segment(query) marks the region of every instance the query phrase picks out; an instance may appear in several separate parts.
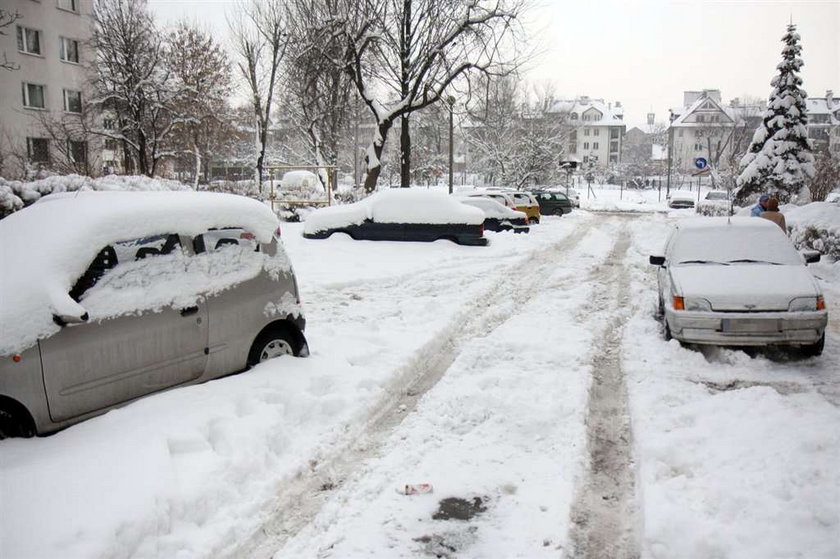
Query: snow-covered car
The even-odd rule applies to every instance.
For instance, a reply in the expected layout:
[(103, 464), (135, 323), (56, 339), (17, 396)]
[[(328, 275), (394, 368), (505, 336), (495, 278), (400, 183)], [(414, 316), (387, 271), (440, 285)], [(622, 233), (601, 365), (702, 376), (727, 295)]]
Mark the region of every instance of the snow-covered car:
[(500, 203), (513, 210), (516, 210), (516, 204), (509, 192), (496, 189), (477, 189), (475, 190), (469, 190), (457, 193), (460, 195), (465, 196), (486, 197), (495, 200)]
[(0, 438), (53, 432), (153, 392), (218, 378), (282, 354), (308, 355), (304, 324), (294, 272), (277, 237), (278, 220), (267, 206), (252, 199), (226, 194), (187, 192), (84, 192), (49, 197), (0, 221), (0, 401)]
[(573, 204), (569, 197), (564, 192), (543, 190), (534, 192), (534, 196), (539, 204), (542, 215), (556, 215), (561, 216), (572, 212)]
[(307, 216), (304, 226), (304, 237), (311, 239), (324, 239), (335, 233), (344, 233), (357, 240), (394, 241), (412, 241), (429, 242), (443, 239), (452, 241), (458, 244), (484, 246), (489, 242), (483, 235), (484, 212), (477, 208), (466, 206), (447, 194), (421, 189), (405, 189), (397, 188), (378, 192), (358, 202), (318, 209)]
[(697, 205), (697, 213), (702, 215), (711, 216), (722, 216), (730, 215), (732, 207), (729, 194), (725, 191), (713, 191), (708, 192)]
[[(529, 220), (529, 224), (538, 224), (541, 217), (540, 207), (538, 202), (531, 192), (524, 191), (505, 188), (497, 188), (488, 188), (485, 192), (484, 196), (491, 196), (494, 194), (501, 194), (505, 195), (511, 199), (513, 204), (510, 208), (525, 213)], [(503, 201), (499, 198), (495, 198), (501, 203)]]
[(827, 311), (821, 288), (804, 264), (819, 260), (818, 254), (805, 261), (778, 226), (769, 220), (746, 217), (713, 217), (684, 220), (677, 225), (667, 241), (664, 256), (650, 256), (650, 263), (658, 267), (659, 311), (664, 320), (666, 336), (688, 343), (736, 346), (784, 345), (801, 347), (806, 355), (819, 355), (823, 350), (827, 320)]
[(569, 198), (575, 208), (580, 208), (580, 193), (575, 189), (569, 188), (564, 191)]
[(668, 207), (674, 209), (687, 209), (695, 207), (695, 199), (696, 195), (694, 195), (690, 192), (683, 192), (678, 191), (674, 192), (671, 192), (668, 198)]
[(484, 228), (490, 231), (513, 231), (516, 233), (525, 233), (529, 232), (529, 220), (527, 216), (524, 212), (513, 210), (505, 206), (490, 198), (471, 196), (456, 197), (461, 203), (478, 208), (485, 213)]

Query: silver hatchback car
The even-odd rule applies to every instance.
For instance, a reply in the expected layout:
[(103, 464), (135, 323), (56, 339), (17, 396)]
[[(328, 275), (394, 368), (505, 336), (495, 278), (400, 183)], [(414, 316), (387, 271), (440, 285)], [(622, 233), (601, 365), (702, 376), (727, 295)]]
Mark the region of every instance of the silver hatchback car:
[(308, 356), (305, 327), (295, 275), (276, 234), (279, 226), (273, 212), (256, 200), (225, 194), (186, 192), (84, 192), (73, 195), (53, 195), (0, 221), (0, 399), (0, 438), (50, 433), (143, 396), (169, 388), (197, 383), (234, 373), (278, 355)]

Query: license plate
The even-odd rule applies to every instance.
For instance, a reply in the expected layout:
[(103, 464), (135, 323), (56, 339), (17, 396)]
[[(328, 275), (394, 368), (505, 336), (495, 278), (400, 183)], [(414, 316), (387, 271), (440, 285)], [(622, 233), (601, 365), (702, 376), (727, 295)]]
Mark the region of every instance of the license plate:
[(780, 331), (779, 319), (747, 319), (740, 318), (736, 319), (722, 319), (722, 332), (745, 333), (767, 333)]

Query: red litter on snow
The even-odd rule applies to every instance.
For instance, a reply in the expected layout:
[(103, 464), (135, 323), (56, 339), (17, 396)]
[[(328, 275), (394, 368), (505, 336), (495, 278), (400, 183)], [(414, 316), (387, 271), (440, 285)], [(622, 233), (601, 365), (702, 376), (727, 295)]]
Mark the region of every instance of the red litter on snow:
[(420, 484), (406, 484), (402, 489), (401, 493), (408, 495), (428, 494), (433, 492), (433, 486), (429, 483), (422, 483)]

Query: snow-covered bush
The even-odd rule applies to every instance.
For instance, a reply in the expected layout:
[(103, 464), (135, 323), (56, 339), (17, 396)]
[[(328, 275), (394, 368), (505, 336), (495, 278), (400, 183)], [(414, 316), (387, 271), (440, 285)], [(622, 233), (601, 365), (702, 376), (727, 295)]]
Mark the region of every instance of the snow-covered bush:
[(189, 190), (190, 186), (172, 180), (142, 176), (123, 176), (111, 175), (95, 179), (89, 177), (71, 174), (52, 176), (38, 180), (26, 182), (5, 180), (0, 177), (0, 218), (20, 209), (37, 201), (42, 197), (50, 194), (83, 190), (110, 191), (158, 191)]
[(824, 255), (828, 255), (840, 261), (840, 205), (835, 203), (821, 202), (815, 202), (801, 207), (791, 207), (785, 208), (785, 216), (792, 242), (800, 250), (815, 250)]

